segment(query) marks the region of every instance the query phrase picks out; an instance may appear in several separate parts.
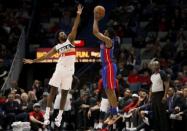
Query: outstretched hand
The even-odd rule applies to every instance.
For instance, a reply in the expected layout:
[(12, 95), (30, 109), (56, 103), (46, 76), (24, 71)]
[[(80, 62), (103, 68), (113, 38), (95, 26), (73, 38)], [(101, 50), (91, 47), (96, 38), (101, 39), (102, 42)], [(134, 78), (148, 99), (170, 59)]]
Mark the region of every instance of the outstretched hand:
[(80, 4), (78, 4), (77, 9), (77, 14), (81, 15), (82, 13), (82, 11), (84, 7)]
[(35, 62), (33, 60), (29, 59), (23, 59), (23, 63), (26, 64), (33, 64)]

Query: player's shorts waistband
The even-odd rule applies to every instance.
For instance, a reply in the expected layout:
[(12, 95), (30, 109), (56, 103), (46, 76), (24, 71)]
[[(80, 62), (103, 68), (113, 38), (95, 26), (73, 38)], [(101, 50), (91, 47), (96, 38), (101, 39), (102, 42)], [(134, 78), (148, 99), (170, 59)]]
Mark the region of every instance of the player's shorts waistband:
[(76, 52), (66, 52), (68, 53), (64, 53), (60, 56), (69, 56), (76, 55)]

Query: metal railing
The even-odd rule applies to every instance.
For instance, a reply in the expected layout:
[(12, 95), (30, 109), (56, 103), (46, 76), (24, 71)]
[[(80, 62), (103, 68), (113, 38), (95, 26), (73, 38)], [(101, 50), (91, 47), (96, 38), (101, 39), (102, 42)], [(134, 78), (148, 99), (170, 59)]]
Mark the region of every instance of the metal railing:
[(26, 38), (25, 31), (23, 28), (17, 45), (17, 49), (10, 69), (7, 77), (1, 89), (1, 93), (4, 94), (4, 92), (12, 87), (11, 83), (13, 82), (11, 81), (15, 81), (17, 82), (19, 78), (20, 72), (21, 74), (22, 66), (23, 66), (22, 59), (24, 58), (25, 54), (25, 42)]
[(12, 84), (13, 81), (18, 82), (19, 78), (22, 68), (23, 65), (22, 60), (25, 56), (25, 50), (27, 50), (26, 46), (26, 44), (28, 48), (28, 38), (30, 33), (31, 27), (32, 29), (33, 22), (35, 18), (34, 17), (36, 13), (37, 1), (38, 0), (33, 0), (33, 7), (30, 19), (28, 23), (28, 27), (23, 28), (17, 45), (17, 49), (15, 55), (10, 69), (7, 77), (1, 89), (0, 90), (0, 94), (2, 95), (4, 94), (6, 90), (10, 89), (13, 85)]

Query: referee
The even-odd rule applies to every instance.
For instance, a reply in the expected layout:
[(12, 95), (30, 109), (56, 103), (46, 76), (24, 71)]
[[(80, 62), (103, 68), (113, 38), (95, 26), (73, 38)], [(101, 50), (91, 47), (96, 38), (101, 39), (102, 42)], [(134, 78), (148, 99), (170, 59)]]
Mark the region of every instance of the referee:
[(154, 130), (157, 131), (168, 131), (167, 117), (166, 112), (166, 105), (167, 95), (167, 91), (169, 87), (169, 81), (167, 77), (167, 76), (164, 71), (160, 70), (160, 64), (158, 60), (154, 58), (154, 60), (153, 58), (149, 64), (150, 69), (151, 67), (152, 73), (151, 78), (150, 78), (152, 83), (151, 88), (150, 95), (152, 106), (153, 113), (154, 117), (152, 118), (154, 118), (153, 122), (154, 126)]

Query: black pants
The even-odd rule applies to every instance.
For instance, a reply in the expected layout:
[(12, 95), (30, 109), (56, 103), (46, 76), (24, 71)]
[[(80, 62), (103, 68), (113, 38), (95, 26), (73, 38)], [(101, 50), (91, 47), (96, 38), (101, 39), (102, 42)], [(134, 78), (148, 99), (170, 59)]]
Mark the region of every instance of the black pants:
[(166, 107), (166, 103), (162, 103), (162, 99), (164, 95), (164, 92), (155, 92), (157, 93), (152, 93), (152, 97), (151, 99), (152, 103), (153, 119), (153, 127), (155, 131), (168, 131), (168, 123), (167, 118)]
[(43, 129), (43, 126), (41, 124), (37, 123), (31, 122), (31, 129), (34, 131), (38, 131), (39, 128)]

